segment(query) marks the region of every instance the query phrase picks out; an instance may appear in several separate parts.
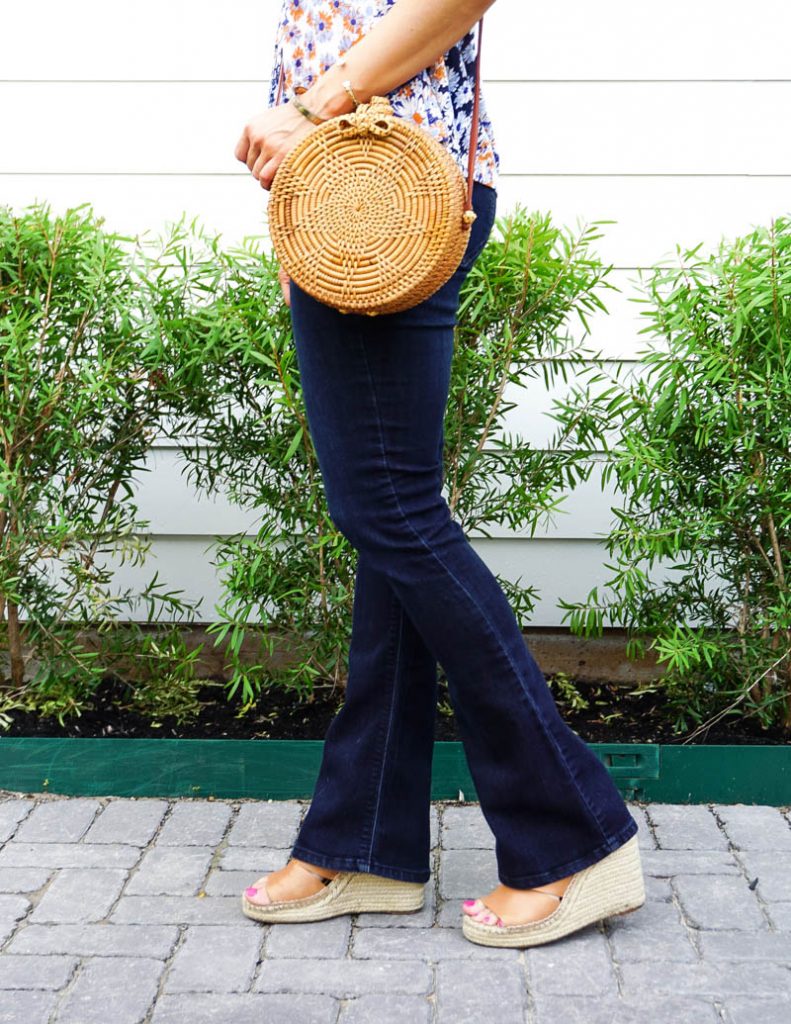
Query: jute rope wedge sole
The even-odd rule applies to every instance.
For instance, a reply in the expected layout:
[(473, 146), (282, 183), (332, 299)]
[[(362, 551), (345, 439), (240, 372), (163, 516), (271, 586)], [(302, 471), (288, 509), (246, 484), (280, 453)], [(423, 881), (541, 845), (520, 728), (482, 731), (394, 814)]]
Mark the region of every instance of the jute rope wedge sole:
[(260, 905), (253, 903), (242, 893), (242, 911), (246, 916), (265, 923), (288, 922), (311, 922), (351, 913), (370, 912), (400, 913), (420, 910), (424, 904), (425, 884), (398, 880), (368, 873), (341, 871), (331, 879), (326, 879), (324, 888), (308, 897)]
[(624, 844), (601, 860), (583, 869), (574, 875), (554, 911), (545, 918), (523, 924), (504, 926), (483, 924), (466, 915), (462, 918), (463, 935), (471, 941), (483, 945), (502, 947), (527, 947), (552, 941), (606, 917), (630, 913), (642, 906), (646, 899), (641, 861), (636, 834)]

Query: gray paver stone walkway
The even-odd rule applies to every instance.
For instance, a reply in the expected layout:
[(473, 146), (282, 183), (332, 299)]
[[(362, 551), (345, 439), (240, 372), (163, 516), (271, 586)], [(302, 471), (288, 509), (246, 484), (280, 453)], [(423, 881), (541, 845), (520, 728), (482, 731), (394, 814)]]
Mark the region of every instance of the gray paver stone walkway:
[(600, 921), (553, 943), (522, 950), (481, 947), (463, 939), (460, 900), (489, 892), (497, 883), (494, 840), (477, 804), (438, 802), (432, 805), (433, 872), (422, 911), (409, 915), (359, 914), (308, 924), (263, 925), (245, 918), (239, 906), (240, 891), (262, 874), (285, 864), (309, 801), (82, 798), (0, 791), (0, 1024), (248, 1024), (671, 1024), (791, 1024), (791, 807), (628, 803), (637, 824), (648, 901), (637, 913)]

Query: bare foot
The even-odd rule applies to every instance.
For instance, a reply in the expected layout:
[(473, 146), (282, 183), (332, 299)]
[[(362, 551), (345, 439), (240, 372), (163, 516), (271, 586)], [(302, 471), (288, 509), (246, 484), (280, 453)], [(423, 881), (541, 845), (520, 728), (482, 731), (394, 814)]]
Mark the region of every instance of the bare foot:
[(245, 890), (245, 896), (252, 903), (262, 906), (275, 902), (304, 898), (321, 890), (325, 884), (314, 872), (330, 880), (338, 874), (337, 870), (316, 866), (292, 857), (285, 867), (263, 876), (256, 881), (253, 886)]
[(481, 899), (463, 901), (463, 912), (480, 923), (496, 925), (500, 922), (505, 926), (527, 923), (545, 918), (556, 910), (560, 902), (556, 897), (564, 895), (573, 875), (543, 885), (536, 889), (516, 889), (500, 884), (491, 892)]

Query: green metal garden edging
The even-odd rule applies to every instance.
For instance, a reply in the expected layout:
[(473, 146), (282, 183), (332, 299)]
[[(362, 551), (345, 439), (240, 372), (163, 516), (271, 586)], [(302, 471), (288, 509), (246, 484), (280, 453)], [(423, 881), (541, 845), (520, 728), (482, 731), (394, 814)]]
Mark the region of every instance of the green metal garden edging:
[[(74, 738), (0, 737), (0, 789), (29, 793), (50, 792), (63, 795), (144, 797), (212, 797), (220, 799), (310, 799), (321, 761), (324, 740), (273, 740)], [(623, 796), (628, 800), (681, 803), (750, 803), (783, 806), (791, 804), (791, 745), (679, 745), (612, 743), (590, 743), (590, 748), (602, 759)], [(478, 800), (460, 741), (435, 743), (431, 797), (435, 800)]]

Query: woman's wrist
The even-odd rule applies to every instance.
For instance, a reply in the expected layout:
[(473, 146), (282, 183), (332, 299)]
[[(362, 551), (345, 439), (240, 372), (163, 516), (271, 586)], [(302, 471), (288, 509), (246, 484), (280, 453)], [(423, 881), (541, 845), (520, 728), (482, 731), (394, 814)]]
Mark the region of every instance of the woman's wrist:
[[(316, 79), (309, 89), (299, 95), (299, 101), (314, 114), (321, 118), (326, 119), (350, 112), (354, 109), (354, 104), (349, 94), (344, 88), (342, 83), (344, 79), (351, 77), (347, 68), (336, 63)], [(362, 100), (356, 86), (354, 90), (358, 100)]]

